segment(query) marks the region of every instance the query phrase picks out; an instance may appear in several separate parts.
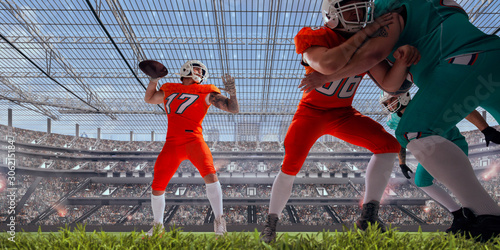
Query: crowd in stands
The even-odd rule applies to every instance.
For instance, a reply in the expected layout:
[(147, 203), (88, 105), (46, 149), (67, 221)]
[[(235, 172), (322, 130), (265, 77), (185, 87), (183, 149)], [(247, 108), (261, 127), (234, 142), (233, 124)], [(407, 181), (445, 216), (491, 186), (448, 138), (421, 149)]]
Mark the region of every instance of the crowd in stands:
[[(49, 178), (45, 177), (39, 183), (37, 187), (25, 204), (18, 217), (22, 224), (27, 224), (65, 195), (76, 187), (82, 180), (78, 178)], [(346, 183), (348, 184), (295, 184), (292, 190), (292, 197), (316, 197), (353, 198), (361, 199), (363, 191), (363, 184)], [(149, 184), (108, 184), (91, 182), (71, 197), (140, 197), (149, 197)], [(271, 185), (262, 184), (258, 185), (240, 184), (223, 185), (222, 189), (224, 198), (239, 198), (246, 197), (269, 198)], [(205, 205), (192, 206), (181, 205), (172, 218), (171, 224), (182, 225), (203, 225), (209, 207)], [(324, 206), (312, 205), (305, 206), (294, 206), (300, 218), (300, 223), (306, 225), (327, 225), (333, 221), (331, 215)], [(114, 224), (131, 210), (132, 206), (104, 206), (83, 221), (91, 225)], [(43, 225), (63, 223), (69, 223), (76, 220), (93, 206), (79, 206), (63, 205), (57, 207), (55, 212), (37, 223)], [(428, 224), (449, 223), (449, 214), (438, 205), (430, 201), (426, 207), (409, 206), (405, 207)], [(206, 198), (205, 185), (195, 184), (172, 184), (167, 186), (166, 197)], [(381, 216), (386, 222), (401, 225), (408, 225), (418, 223), (395, 207), (384, 205), (381, 210)], [(248, 207), (244, 205), (238, 206), (225, 206), (225, 213), (231, 224), (247, 224)], [(331, 205), (332, 213), (346, 223), (353, 223), (358, 215), (359, 206)], [(404, 183), (396, 183), (389, 187), (393, 197), (424, 197), (423, 191)], [(140, 224), (151, 220), (152, 215), (148, 205), (144, 205), (138, 210), (128, 216), (126, 224)], [(22, 196), (33, 181), (34, 177), (24, 176), (20, 182), (18, 199)], [(267, 206), (257, 205), (258, 220), (264, 220), (267, 213)], [(489, 191), (498, 196), (499, 187), (493, 184), (489, 186)], [(255, 195), (249, 195), (248, 188), (255, 188)], [(286, 220), (290, 218), (286, 209), (282, 215)], [(493, 179), (498, 181), (498, 177)]]
[(332, 225), (334, 222), (331, 217), (328, 213), (323, 206), (319, 206), (307, 205), (305, 206), (295, 206), (295, 208), (297, 212), (300, 219), (300, 223), (304, 225)]
[(324, 194), (324, 197), (334, 198), (353, 197), (360, 197), (361, 193), (357, 190), (350, 184), (333, 184), (331, 185), (323, 184), (319, 186), (323, 188), (327, 192), (321, 192), (327, 195), (325, 196)]
[(73, 223), (76, 219), (80, 218), (86, 211), (90, 210), (94, 206), (88, 205), (67, 205), (58, 207), (54, 213), (50, 214), (48, 218), (41, 220), (36, 224), (41, 225), (62, 225), (69, 224)]
[[(140, 206), (138, 210), (134, 213), (127, 216), (127, 220), (124, 223), (124, 225), (152, 225), (153, 220), (153, 216), (151, 207), (147, 205), (142, 205), (144, 206)], [(168, 211), (171, 207), (173, 207), (168, 204), (166, 204), (165, 211)]]
[(349, 224), (354, 224), (355, 222), (358, 218), (361, 211), (359, 206), (345, 205), (331, 205), (332, 209), (336, 214), (339, 218), (341, 222)]
[(404, 180), (398, 183), (392, 182), (394, 183), (389, 183), (388, 188), (386, 188), (385, 196), (392, 197), (415, 198), (423, 198), (428, 196), (413, 184), (413, 180)]
[(283, 147), (281, 143), (277, 142), (260, 142), (259, 145), (261, 149), (262, 147), (262, 151), (267, 152), (273, 152), (282, 151)]
[[(0, 174), (0, 208), (1, 206), (0, 214), (0, 221), (3, 221), (7, 219), (8, 214), (7, 208), (11, 197), (6, 196), (11, 194), (11, 190), (15, 192), (14, 200), (15, 198), (15, 204), (19, 204), (19, 202), (22, 198), (31, 184), (32, 184), (36, 177), (27, 175), (17, 175), (14, 182), (14, 185), (6, 185), (9, 183), (6, 175)], [(8, 189), (6, 188), (14, 188), (12, 189)]]
[(453, 218), (451, 214), (444, 208), (437, 203), (433, 201), (429, 201), (427, 205), (423, 206), (412, 206), (404, 205), (402, 206), (415, 214), (427, 224), (446, 225), (450, 225)]
[(173, 216), (169, 224), (172, 225), (179, 225), (177, 226), (184, 225), (203, 225), (206, 217), (209, 206), (196, 206), (187, 205), (183, 206), (179, 206), (179, 208), (175, 214)]
[[(137, 142), (104, 140), (45, 133), (14, 128), (17, 142), (58, 147), (102, 151), (161, 151), (164, 142)], [(53, 177), (43, 177), (23, 205), (17, 218), (21, 224), (27, 224), (56, 203), (60, 199), (78, 186), (85, 179), (81, 178)], [(153, 173), (154, 161), (75, 161), (59, 159), (46, 159), (39, 157), (16, 156), (16, 166), (62, 170), (72, 169), (119, 172), (142, 171)], [(319, 205), (295, 206), (302, 225), (326, 225), (334, 222), (333, 214), (345, 223), (353, 223), (359, 216), (359, 206), (331, 205), (327, 208)], [(345, 184), (294, 184), (291, 198), (304, 197), (354, 198), (359, 199), (364, 195), (364, 184), (350, 182)], [(108, 184), (91, 182), (72, 195), (72, 197), (150, 197), (150, 184)], [(245, 173), (277, 173), (281, 165), (281, 160), (249, 160), (229, 159), (225, 160), (218, 158), (214, 163), (220, 174)], [(314, 173), (360, 173), (366, 170), (367, 162), (361, 161), (343, 162), (332, 160), (307, 160), (301, 170), (301, 174)], [(283, 144), (279, 142), (235, 142), (213, 141), (207, 143), (214, 152), (219, 152), (246, 151), (254, 151), (279, 152), (283, 150)], [(229, 184), (221, 183), (224, 198), (270, 198), (271, 184)], [(428, 224), (450, 224), (451, 215), (437, 203), (429, 201), (426, 206), (401, 206)], [(208, 205), (180, 205), (169, 223), (179, 225), (204, 225), (209, 209)], [(55, 225), (73, 222), (95, 206), (63, 205), (56, 207), (55, 212), (37, 223), (43, 225)], [(132, 210), (132, 206), (103, 206), (83, 221), (92, 225), (113, 224)], [(405, 179), (400, 178), (386, 189), (385, 198), (428, 198), (426, 194)], [(165, 197), (206, 198), (205, 186), (197, 184), (168, 184)], [(401, 225), (410, 225), (419, 223), (397, 207), (383, 205), (380, 211), (381, 217), (386, 222)], [(315, 152), (364, 152), (367, 150), (339, 141), (319, 141), (311, 149)], [(248, 224), (248, 209), (247, 205), (229, 206), (223, 207), (229, 224)], [(125, 225), (135, 225), (150, 224), (153, 218), (149, 204), (144, 204), (136, 211), (128, 215)], [(492, 171), (490, 175), (486, 171), (479, 175), (482, 184), (495, 199), (500, 200), (500, 178)], [(473, 167), (489, 170), (496, 166), (496, 172), (500, 171), (500, 160), (498, 154), (471, 158)], [(16, 203), (20, 201), (35, 180), (35, 176), (17, 175)], [(199, 172), (189, 161), (183, 161), (177, 171), (177, 176)], [(482, 133), (474, 131), (464, 133), (470, 145), (484, 143)], [(267, 213), (267, 206), (257, 205), (257, 223), (263, 224)], [(282, 217), (283, 225), (292, 224), (289, 214), (285, 208)], [(52, 151), (40, 151), (20, 147), (19, 151), (57, 154)], [(0, 200), (2, 204), (7, 204), (7, 197), (3, 191)], [(5, 220), (7, 215), (4, 208), (0, 213), (0, 221)], [(0, 133), (7, 134), (6, 126), (0, 125)], [(490, 144), (490, 150), (500, 146)], [(173, 206), (167, 204), (166, 212)], [(399, 173), (399, 168), (395, 167), (394, 171)], [(410, 165), (415, 171), (415, 163)]]
[[(84, 137), (80, 137), (35, 131), (28, 130), (17, 128), (13, 128), (15, 136), (17, 142), (42, 145), (55, 147), (87, 150), (104, 151), (154, 151), (158, 152), (162, 149), (164, 142), (160, 141), (119, 141)], [(265, 141), (261, 142), (249, 141), (206, 141), (212, 151), (219, 152), (244, 151), (254, 151), (275, 152), (284, 151), (283, 142), (273, 141)], [(335, 151), (344, 152), (369, 152), (365, 149), (341, 141), (334, 141), (326, 142), (318, 141), (311, 148), (311, 152), (331, 152)], [(3, 134), (7, 134), (7, 126), (0, 124), (0, 130)]]
[(92, 225), (109, 225), (114, 224), (126, 213), (123, 213), (131, 208), (129, 206), (121, 205), (109, 205), (107, 206), (103, 206), (82, 221), (83, 224)]
[[(74, 190), (79, 183), (83, 179), (77, 178), (55, 177), (47, 177), (40, 180), (40, 182), (32, 182), (28, 184), (37, 184), (36, 189), (30, 195), (26, 202), (22, 207), (19, 214), (17, 216), (20, 220), (27, 223), (34, 219), (41, 213), (52, 206), (60, 199), (65, 195), (71, 190)], [(21, 197), (25, 195), (26, 193), (18, 195)]]
[(151, 184), (149, 183), (147, 184), (131, 184), (119, 185), (115, 192), (114, 192), (110, 195), (113, 197), (124, 197), (122, 198), (129, 197), (140, 197), (141, 195), (146, 193), (150, 188)]
[(248, 141), (237, 141), (236, 146), (237, 149), (238, 147), (238, 151), (256, 151), (257, 149), (257, 142), (253, 141), (254, 142)]
[(101, 183), (90, 183), (90, 184), (85, 187), (85, 188), (80, 190), (73, 195), (71, 196), (74, 197), (100, 197), (104, 191), (108, 190), (109, 187), (110, 189), (110, 185), (109, 184)]
[(239, 225), (244, 225), (248, 224), (248, 210), (247, 206), (224, 206), (224, 215), (228, 224)]
[(414, 225), (418, 223), (412, 218), (396, 207), (397, 206), (382, 205), (380, 208), (379, 213), (381, 220), (388, 224), (401, 225)]
[[(122, 218), (126, 218), (122, 225), (151, 225), (153, 218), (151, 208), (147, 205), (140, 206), (135, 212), (130, 213), (135, 206), (119, 205), (112, 205), (102, 206), (83, 220), (82, 216), (96, 206), (86, 205), (66, 205), (60, 207), (43, 220), (38, 221), (36, 225), (61, 225), (74, 223), (77, 219), (89, 225), (116, 225)], [(333, 214), (340, 223), (353, 225), (359, 216), (360, 210), (359, 205), (293, 205), (299, 219), (297, 223), (304, 225), (323, 226), (334, 225), (336, 220), (332, 219)], [(202, 225), (208, 223), (206, 220), (210, 209), (208, 205), (179, 205), (177, 210), (171, 217), (168, 225), (184, 226), (191, 225)], [(452, 220), (451, 214), (434, 202), (424, 206), (411, 206), (407, 205), (401, 206), (412, 213), (425, 224), (434, 225), (450, 225)], [(380, 219), (386, 223), (397, 226), (404, 225), (419, 225), (418, 221), (408, 215), (396, 206), (392, 205), (382, 205), (379, 211)], [(243, 205), (224, 206), (224, 215), (228, 225), (248, 225), (248, 206)], [(263, 224), (268, 213), (268, 205), (256, 205), (257, 224)], [(288, 210), (284, 209), (280, 216), (280, 225), (293, 225)], [(173, 206), (167, 204), (165, 211), (169, 211)], [(326, 210), (331, 208), (330, 213)]]
[(493, 177), (489, 177), (483, 175), (479, 177), (480, 182), (489, 194), (493, 196), (493, 198), (499, 201), (500, 203), (500, 184), (499, 186), (500, 181), (500, 177), (497, 175)]
[[(461, 132), (462, 134), (466, 139), (469, 145), (484, 144), (485, 144), (484, 135), (478, 130), (474, 130), (470, 131), (467, 131)], [(494, 128), (500, 131), (500, 125), (496, 125), (498, 126), (491, 126)]]

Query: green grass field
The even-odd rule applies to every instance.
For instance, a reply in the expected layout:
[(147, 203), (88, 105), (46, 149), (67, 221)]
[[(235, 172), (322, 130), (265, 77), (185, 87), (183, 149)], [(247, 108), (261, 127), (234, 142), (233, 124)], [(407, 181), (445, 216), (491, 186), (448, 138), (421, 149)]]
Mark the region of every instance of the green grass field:
[(500, 238), (498, 237), (493, 241), (485, 243), (479, 243), (463, 237), (457, 237), (440, 232), (430, 233), (417, 232), (413, 233), (401, 232), (390, 230), (385, 233), (370, 229), (365, 232), (358, 230), (347, 230), (340, 232), (279, 233), (277, 241), (271, 244), (267, 244), (260, 241), (258, 232), (230, 232), (223, 237), (217, 237), (212, 233), (199, 233), (183, 232), (175, 228), (162, 234), (157, 234), (147, 238), (143, 232), (118, 233), (108, 232), (86, 232), (83, 226), (73, 230), (62, 229), (58, 232), (16, 233), (15, 242), (8, 240), (9, 235), (3, 231), (0, 237), (0, 249), (500, 249)]

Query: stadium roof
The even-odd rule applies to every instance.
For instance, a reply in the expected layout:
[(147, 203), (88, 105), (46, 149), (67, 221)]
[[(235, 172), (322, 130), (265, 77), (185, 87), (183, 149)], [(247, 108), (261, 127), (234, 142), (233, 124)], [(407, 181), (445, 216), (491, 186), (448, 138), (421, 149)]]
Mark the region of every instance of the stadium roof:
[[(222, 87), (220, 76), (228, 72), (236, 78), (241, 115), (226, 114), (211, 106), (203, 125), (207, 135), (220, 135), (220, 140), (282, 140), (301, 96), (297, 86), (305, 72), (294, 49), (293, 38), (302, 26), (321, 26), (320, 1), (292, 0), (254, 0), (238, 1), (216, 0), (209, 1), (195, 0), (151, 0), (147, 1), (105, 0), (68, 1), (54, 0), (5, 0), (0, 2), (0, 104), (1, 124), (7, 125), (7, 109), (13, 109), (13, 126), (46, 132), (47, 118), (52, 118), (52, 132), (71, 135), (75, 135), (75, 124), (79, 124), (81, 132), (95, 138), (97, 128), (101, 128), (104, 138), (128, 140), (130, 131), (134, 131), (135, 140), (149, 140), (151, 131), (155, 131), (159, 140), (166, 134), (167, 119), (161, 106), (146, 104), (143, 100), (147, 78), (138, 68), (138, 61), (152, 59), (163, 62), (170, 72), (165, 80), (177, 82), (179, 77), (175, 74), (186, 60), (199, 59), (208, 66), (210, 74), (209, 83)], [(459, 0), (474, 24), (488, 34), (498, 34), (500, 25), (499, 2), (490, 0)], [(369, 79), (364, 79), (354, 100), (354, 107), (385, 125), (385, 116), (377, 102), (379, 91)], [(475, 129), (464, 121), (459, 127), (463, 130)]]

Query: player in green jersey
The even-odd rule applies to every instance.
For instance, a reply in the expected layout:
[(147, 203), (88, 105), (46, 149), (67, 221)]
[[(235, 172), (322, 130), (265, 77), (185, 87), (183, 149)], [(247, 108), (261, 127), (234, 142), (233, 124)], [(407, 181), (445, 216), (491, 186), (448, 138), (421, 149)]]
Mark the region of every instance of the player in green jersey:
[[(456, 233), (460, 230), (469, 226), (468, 219), (474, 218), (473, 212), (469, 208), (460, 207), (447, 192), (437, 185), (433, 183), (434, 178), (426, 171), (420, 163), (418, 164), (414, 176), (412, 170), (406, 164), (406, 148), (402, 147), (398, 157), (401, 170), (404, 176), (408, 179), (414, 178), (415, 185), (421, 189), (433, 199), (445, 207), (453, 216), (453, 221), (451, 226), (445, 231), (448, 232)], [(387, 124), (389, 128), (396, 130), (401, 119), (407, 107), (411, 100), (411, 94), (407, 92), (398, 97), (393, 96), (386, 92), (382, 92), (378, 102), (383, 105), (384, 109), (390, 113), (388, 117)], [(465, 118), (476, 126), (485, 136), (487, 147), (491, 141), (500, 145), (500, 132), (489, 126), (485, 119), (476, 111), (474, 111)], [(460, 132), (458, 128), (454, 127), (443, 136), (450, 140), (456, 145), (468, 156), (468, 145), (464, 137)]]

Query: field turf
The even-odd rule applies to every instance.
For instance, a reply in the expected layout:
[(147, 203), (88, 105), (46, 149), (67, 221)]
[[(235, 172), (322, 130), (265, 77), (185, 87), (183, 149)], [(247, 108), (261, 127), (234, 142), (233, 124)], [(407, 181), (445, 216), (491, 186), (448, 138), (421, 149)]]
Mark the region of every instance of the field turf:
[(86, 232), (84, 227), (80, 226), (72, 231), (66, 228), (61, 228), (59, 232), (41, 232), (37, 233), (17, 232), (13, 241), (9, 240), (10, 235), (5, 232), (0, 233), (0, 249), (500, 249), (500, 237), (486, 243), (478, 243), (473, 240), (440, 232), (429, 233), (420, 231), (411, 233), (391, 230), (385, 233), (370, 229), (365, 232), (358, 230), (346, 230), (338, 232), (279, 233), (277, 241), (268, 245), (260, 241), (258, 232), (230, 232), (222, 237), (217, 237), (212, 233), (183, 232), (178, 229), (172, 228), (168, 231), (148, 237), (142, 232), (117, 233), (113, 232)]

